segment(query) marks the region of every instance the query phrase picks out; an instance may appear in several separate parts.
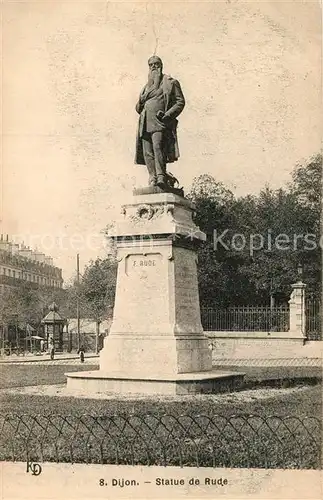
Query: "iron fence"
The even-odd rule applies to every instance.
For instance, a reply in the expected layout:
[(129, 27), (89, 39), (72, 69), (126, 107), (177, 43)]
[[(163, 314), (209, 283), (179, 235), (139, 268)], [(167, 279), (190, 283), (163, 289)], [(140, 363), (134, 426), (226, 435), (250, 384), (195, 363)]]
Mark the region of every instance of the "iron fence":
[(176, 416), (169, 414), (119, 415), (27, 415), (10, 414), (0, 415), (1, 449), (0, 460), (47, 462), (48, 461), (82, 463), (181, 466), (236, 467), (315, 469), (321, 468), (321, 423), (318, 418), (289, 416), (265, 416), (240, 414), (228, 416), (217, 415), (187, 415)]
[(250, 306), (237, 306), (224, 309), (201, 308), (201, 319), (204, 331), (251, 331), (278, 331), (283, 332), (289, 330), (289, 325), (290, 321), (289, 314), (289, 307), (284, 307)]
[(322, 340), (322, 316), (321, 301), (318, 299), (307, 299), (305, 305), (305, 309), (306, 335), (308, 340)]

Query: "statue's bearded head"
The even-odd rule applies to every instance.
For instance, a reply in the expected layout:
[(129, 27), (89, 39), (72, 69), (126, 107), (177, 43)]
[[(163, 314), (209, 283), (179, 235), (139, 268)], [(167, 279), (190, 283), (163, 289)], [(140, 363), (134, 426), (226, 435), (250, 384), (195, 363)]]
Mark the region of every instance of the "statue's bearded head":
[(149, 58), (148, 63), (149, 69), (148, 80), (148, 84), (150, 85), (159, 86), (160, 83), (162, 78), (162, 74), (163, 64), (161, 59), (157, 56), (153, 56)]

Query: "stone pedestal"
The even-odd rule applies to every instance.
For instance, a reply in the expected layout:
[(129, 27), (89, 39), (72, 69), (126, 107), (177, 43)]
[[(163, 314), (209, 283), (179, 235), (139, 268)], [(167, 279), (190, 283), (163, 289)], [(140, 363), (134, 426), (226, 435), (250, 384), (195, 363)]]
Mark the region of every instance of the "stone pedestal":
[(119, 262), (114, 317), (109, 336), (105, 340), (104, 346), (100, 359), (100, 370), (131, 376), (143, 376), (170, 375), (211, 370), (212, 364), (208, 343), (201, 326), (196, 263), (197, 257), (195, 249), (196, 243), (206, 238), (192, 221), (193, 206), (189, 201), (172, 194), (163, 193), (157, 195), (137, 196), (134, 203), (123, 207), (123, 218), (116, 230)]
[[(172, 193), (158, 193), (134, 196), (133, 202), (122, 207), (122, 216), (116, 225), (114, 237), (117, 244), (118, 271), (113, 323), (100, 355), (100, 367), (99, 374), (88, 375), (88, 386), (102, 387), (106, 390), (130, 392), (141, 392), (163, 394), (183, 393), (183, 387), (189, 387), (189, 392), (203, 392), (220, 384), (222, 388), (221, 375), (212, 373), (212, 357), (201, 325), (197, 275), (197, 247), (206, 237), (193, 222), (194, 206), (189, 200)], [(87, 374), (68, 374), (68, 386), (75, 388), (78, 384)], [(225, 385), (231, 384), (230, 374), (224, 373)]]

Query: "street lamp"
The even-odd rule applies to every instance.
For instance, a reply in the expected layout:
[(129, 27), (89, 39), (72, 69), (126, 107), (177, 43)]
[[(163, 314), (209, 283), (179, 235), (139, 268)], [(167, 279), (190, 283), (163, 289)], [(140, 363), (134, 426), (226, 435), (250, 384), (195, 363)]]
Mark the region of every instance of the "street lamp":
[(297, 273), (300, 281), (302, 281), (303, 275), (303, 265), (300, 263), (299, 262), (297, 269)]
[(271, 276), (270, 281), (270, 308), (272, 311), (275, 305), (275, 301), (274, 290), (275, 290), (274, 285), (274, 280), (273, 276)]

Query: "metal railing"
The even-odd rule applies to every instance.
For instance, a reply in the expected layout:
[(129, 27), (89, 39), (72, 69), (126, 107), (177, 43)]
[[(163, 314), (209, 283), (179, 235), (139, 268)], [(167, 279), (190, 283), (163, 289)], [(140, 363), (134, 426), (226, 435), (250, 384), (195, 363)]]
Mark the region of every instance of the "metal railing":
[(305, 324), (306, 331), (306, 335), (308, 340), (322, 340), (322, 307), (320, 299), (308, 299), (305, 303), (305, 310), (306, 326)]
[(275, 307), (271, 308), (266, 306), (238, 306), (225, 309), (201, 308), (201, 319), (203, 327), (205, 331), (265, 331), (278, 331), (283, 332), (289, 330), (289, 325), (290, 321), (289, 314), (289, 308), (279, 307)]
[(265, 416), (240, 414), (228, 416), (216, 415), (192, 415), (150, 414), (126, 415), (120, 414), (108, 416), (102, 415), (27, 415), (9, 414), (0, 416), (1, 448), (0, 460), (47, 462), (46, 461), (85, 463), (180, 466), (238, 467), (312, 469), (321, 468), (321, 420), (315, 417), (273, 416)]

